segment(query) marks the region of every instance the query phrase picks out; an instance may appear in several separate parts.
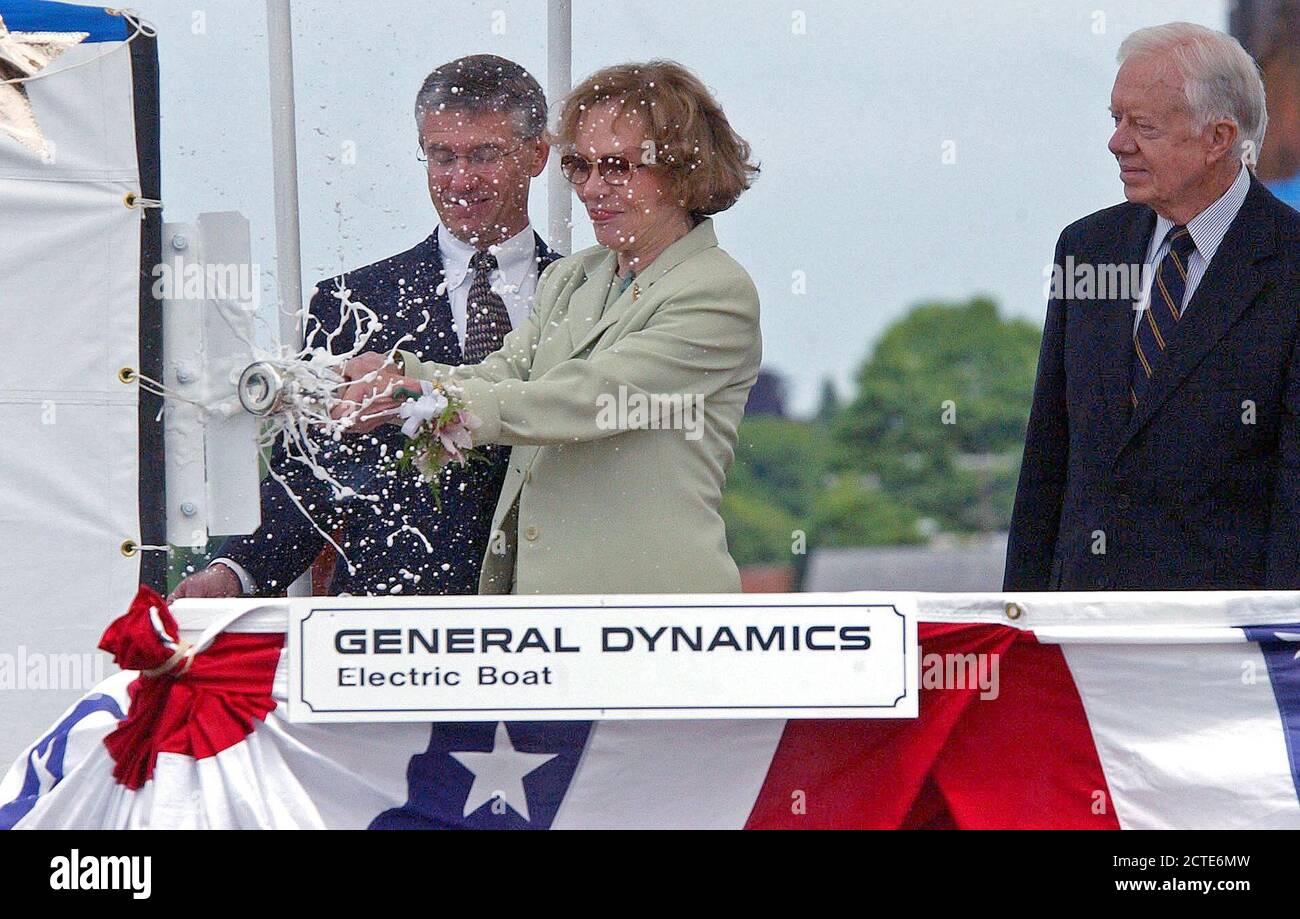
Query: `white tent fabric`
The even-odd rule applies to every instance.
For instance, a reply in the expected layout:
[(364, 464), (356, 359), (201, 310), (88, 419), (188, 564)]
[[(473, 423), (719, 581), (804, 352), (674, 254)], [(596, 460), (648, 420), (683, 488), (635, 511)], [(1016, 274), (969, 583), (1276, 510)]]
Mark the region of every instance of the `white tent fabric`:
[[(140, 194), (131, 57), (127, 42), (87, 41), (64, 52), (49, 68), (49, 75), (26, 84), (29, 101), (52, 154), (45, 159), (8, 137), (0, 137), (0, 311), (7, 354), (0, 368), (0, 583), (0, 684), (9, 679), (8, 705), (0, 706), (0, 760), (16, 753), (32, 734), (93, 685), (76, 678), (61, 686), (58, 673), (15, 673), (25, 663), (37, 668), (72, 653), (95, 674), (112, 671), (96, 662), (95, 644), (104, 627), (130, 600), (139, 582), (139, 557), (125, 557), (119, 549), (126, 538), (139, 541), (137, 391), (117, 378), (121, 367), (138, 367), (138, 331), (141, 211), (126, 204), (127, 194)], [(66, 667), (68, 675), (88, 668)]]

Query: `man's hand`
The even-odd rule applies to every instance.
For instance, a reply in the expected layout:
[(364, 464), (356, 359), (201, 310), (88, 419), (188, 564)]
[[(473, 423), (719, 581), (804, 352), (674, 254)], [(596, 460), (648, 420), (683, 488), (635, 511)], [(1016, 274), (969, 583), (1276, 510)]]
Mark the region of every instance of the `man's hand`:
[(368, 352), (348, 361), (343, 368), (344, 379), (352, 383), (339, 394), (344, 403), (333, 408), (332, 417), (339, 419), (351, 416), (354, 420), (347, 432), (355, 434), (369, 433), (384, 424), (399, 422), (398, 407), (409, 398), (421, 392), (420, 381), (402, 376), (388, 355)]
[(224, 564), (216, 563), (185, 578), (167, 599), (169, 604), (175, 600), (183, 598), (222, 598), (239, 597), (242, 593), (242, 586), (236, 574)]

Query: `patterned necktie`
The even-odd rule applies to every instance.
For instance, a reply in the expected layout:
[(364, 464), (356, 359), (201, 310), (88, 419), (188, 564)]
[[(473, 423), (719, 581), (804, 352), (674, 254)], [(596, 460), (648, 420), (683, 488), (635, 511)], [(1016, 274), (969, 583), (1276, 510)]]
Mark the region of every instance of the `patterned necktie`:
[(1136, 408), (1148, 392), (1160, 354), (1165, 351), (1171, 335), (1180, 321), (1191, 255), (1197, 246), (1186, 226), (1174, 226), (1167, 237), (1169, 250), (1157, 268), (1148, 303), (1134, 333), (1134, 359), (1132, 363), (1130, 397), (1132, 406)]
[(511, 329), (510, 317), (501, 296), (491, 289), (490, 273), (498, 268), (496, 257), (489, 252), (478, 252), (471, 259), (470, 266), (475, 272), (468, 298), (463, 360), (468, 364), (480, 363), (487, 356), (500, 348), (506, 335)]

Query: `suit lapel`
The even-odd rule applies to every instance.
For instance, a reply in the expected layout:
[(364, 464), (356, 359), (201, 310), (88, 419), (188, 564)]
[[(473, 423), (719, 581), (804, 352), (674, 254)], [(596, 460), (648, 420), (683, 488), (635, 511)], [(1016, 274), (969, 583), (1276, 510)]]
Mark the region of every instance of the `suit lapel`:
[[(642, 289), (638, 278), (613, 301), (608, 305), (595, 323), (582, 335), (573, 348), (571, 356), (579, 354), (590, 347), (602, 334), (620, 318), (634, 299), (638, 299)], [(621, 282), (614, 276), (610, 282), (616, 284)]]
[(1146, 397), (1130, 419), (1120, 443), (1120, 448), (1145, 425), (1231, 328), (1259, 294), (1268, 278), (1255, 264), (1271, 256), (1277, 248), (1274, 227), (1262, 214), (1263, 190), (1258, 180), (1252, 179), (1251, 188), (1241, 210), (1230, 227), (1190, 302), (1182, 319), (1169, 337), (1167, 347), (1154, 366), (1151, 384)]
[[(1134, 354), (1133, 333), (1137, 292), (1129, 291), (1136, 295), (1131, 299), (1117, 299), (1101, 302), (1098, 316), (1100, 340), (1097, 356), (1105, 406), (1105, 416), (1110, 424), (1112, 442), (1120, 437), (1131, 413), (1131, 403), (1129, 393), (1131, 364)], [(1154, 211), (1144, 207), (1133, 208), (1118, 236), (1112, 263), (1125, 266), (1143, 266), (1156, 219)]]
[[(405, 306), (408, 316), (406, 325), (412, 337), (405, 346), (427, 360), (435, 360), (441, 363), (457, 364), (461, 362), (460, 350), (456, 343), (449, 297), (444, 284), (444, 268), (435, 230), (414, 261), (407, 286), (408, 295), (426, 298), (422, 304), (408, 302)], [(425, 310), (429, 313), (427, 322), (422, 316)]]
[(539, 273), (555, 261), (562, 257), (557, 251), (551, 249), (542, 238), (541, 236), (534, 231), (538, 268)]
[(616, 255), (611, 251), (574, 296), (575, 303), (581, 294), (583, 311), (581, 323), (572, 327), (575, 342), (570, 356), (577, 355), (589, 347), (601, 334), (618, 320), (632, 302), (648, 293), (655, 283), (691, 257), (707, 249), (717, 247), (717, 241), (711, 218), (706, 218), (684, 236), (667, 247), (654, 261), (606, 310), (604, 306), (610, 284), (614, 283), (617, 264)]
[(571, 339), (570, 356), (580, 351), (592, 332), (601, 321), (609, 288), (613, 282), (616, 266), (616, 255), (611, 251), (587, 273), (570, 298), (566, 326)]
[[(493, 530), (499, 529), (503, 520), (516, 500), (522, 484), (522, 477), (506, 477), (503, 485), (503, 490), (499, 497), (492, 524)], [(526, 470), (532, 463), (538, 451), (537, 447), (519, 445), (508, 449), (510, 465)], [(539, 275), (548, 266), (562, 257), (559, 253), (550, 248), (535, 231), (537, 258)]]

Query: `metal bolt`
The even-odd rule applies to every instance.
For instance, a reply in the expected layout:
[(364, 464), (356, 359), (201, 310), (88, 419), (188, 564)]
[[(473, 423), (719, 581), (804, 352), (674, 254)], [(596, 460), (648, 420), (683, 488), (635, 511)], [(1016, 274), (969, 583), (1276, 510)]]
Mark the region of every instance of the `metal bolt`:
[(181, 512), (184, 516), (191, 517), (195, 516), (197, 512), (197, 508), (194, 503), (187, 501), (181, 504), (180, 507)]
[(186, 249), (188, 245), (188, 241), (184, 235), (178, 233), (173, 236), (171, 240), (171, 244), (173, 248), (179, 251), (182, 251)]

